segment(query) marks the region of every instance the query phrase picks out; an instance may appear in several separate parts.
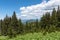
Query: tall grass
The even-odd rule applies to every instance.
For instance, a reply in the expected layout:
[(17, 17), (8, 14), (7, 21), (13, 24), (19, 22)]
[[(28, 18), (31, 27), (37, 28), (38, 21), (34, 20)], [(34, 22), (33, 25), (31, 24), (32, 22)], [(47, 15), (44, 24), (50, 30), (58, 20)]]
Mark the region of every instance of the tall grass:
[(13, 38), (10, 39), (8, 36), (0, 36), (0, 40), (60, 40), (60, 32), (57, 32), (53, 33), (55, 32), (49, 33), (48, 33), (45, 35), (44, 35), (40, 32), (36, 33), (30, 33), (23, 35), (18, 35), (17, 37)]

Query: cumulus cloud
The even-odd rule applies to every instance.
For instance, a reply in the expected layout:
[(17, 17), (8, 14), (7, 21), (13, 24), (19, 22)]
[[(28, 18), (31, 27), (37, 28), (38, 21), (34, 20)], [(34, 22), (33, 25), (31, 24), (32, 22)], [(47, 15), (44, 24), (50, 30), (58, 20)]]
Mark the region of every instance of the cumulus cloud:
[(45, 0), (39, 4), (29, 6), (25, 7), (21, 7), (20, 9), (21, 13), (20, 11), (21, 15), (19, 17), (22, 19), (37, 19), (38, 17), (38, 19), (44, 14), (46, 13), (44, 12), (51, 12), (53, 8), (56, 8), (56, 10), (59, 4), (60, 6), (60, 0), (49, 0), (48, 2)]

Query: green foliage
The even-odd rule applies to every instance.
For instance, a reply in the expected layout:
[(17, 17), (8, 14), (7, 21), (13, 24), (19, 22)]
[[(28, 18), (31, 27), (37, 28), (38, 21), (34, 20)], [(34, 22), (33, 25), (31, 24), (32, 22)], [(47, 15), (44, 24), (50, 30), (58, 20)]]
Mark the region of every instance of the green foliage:
[(38, 32), (42, 32), (44, 36), (45, 35), (48, 33), (55, 32), (56, 31), (60, 31), (60, 10), (58, 5), (58, 10), (56, 11), (54, 7), (53, 10), (51, 14), (48, 12), (47, 12), (42, 16), (40, 22), (37, 18), (36, 21), (33, 22), (27, 21), (26, 24), (23, 24), (21, 19), (17, 19), (15, 11), (13, 13), (12, 17), (8, 17), (6, 14), (6, 17), (2, 20), (0, 20), (0, 34), (4, 36), (9, 36), (10, 38), (15, 37), (20, 34), (31, 33)]
[(46, 35), (44, 35), (40, 32), (37, 33), (33, 32), (35, 33), (30, 33), (23, 35), (19, 35), (14, 38), (10, 38), (12, 39), (8, 38), (8, 36), (0, 36), (0, 40), (60, 40), (60, 32), (54, 32), (56, 33), (53, 32), (49, 34), (48, 32)]

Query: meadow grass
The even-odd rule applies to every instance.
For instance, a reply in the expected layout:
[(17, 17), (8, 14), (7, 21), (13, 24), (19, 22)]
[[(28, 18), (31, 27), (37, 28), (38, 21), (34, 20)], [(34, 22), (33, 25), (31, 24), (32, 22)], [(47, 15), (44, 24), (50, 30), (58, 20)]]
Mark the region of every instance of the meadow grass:
[(14, 38), (11, 38), (11, 39), (7, 36), (0, 36), (0, 40), (60, 40), (60, 32), (57, 32), (53, 33), (55, 32), (49, 33), (45, 34), (47, 35), (42, 35), (44, 34), (40, 32), (36, 33), (30, 33), (23, 35), (18, 35)]

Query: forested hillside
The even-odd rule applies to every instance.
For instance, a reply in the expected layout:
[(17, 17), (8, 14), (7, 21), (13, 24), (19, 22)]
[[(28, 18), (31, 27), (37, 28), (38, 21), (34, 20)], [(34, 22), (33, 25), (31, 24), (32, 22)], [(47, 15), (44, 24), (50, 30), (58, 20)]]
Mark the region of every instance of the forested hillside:
[(21, 19), (17, 19), (16, 14), (16, 12), (14, 10), (12, 17), (9, 17), (7, 14), (6, 17), (2, 20), (1, 18), (0, 23), (0, 35), (3, 36), (1, 35), (5, 36), (9, 36), (10, 38), (15, 37), (17, 37), (15, 36), (21, 34), (22, 35), (28, 33), (41, 32), (42, 32), (44, 36), (47, 32), (49, 33), (57, 31), (60, 31), (60, 10), (59, 5), (57, 11), (54, 7), (52, 13), (50, 15), (50, 12), (47, 12), (42, 16), (40, 21), (37, 21), (40, 19), (36, 19), (36, 21), (32, 22), (26, 22), (26, 24), (23, 24)]

